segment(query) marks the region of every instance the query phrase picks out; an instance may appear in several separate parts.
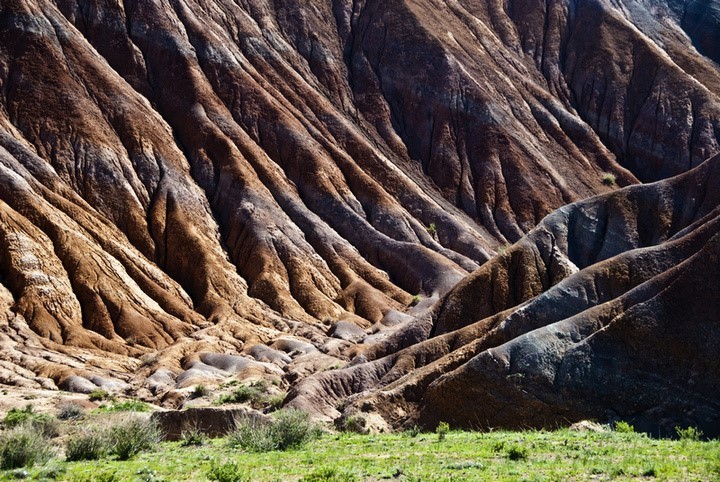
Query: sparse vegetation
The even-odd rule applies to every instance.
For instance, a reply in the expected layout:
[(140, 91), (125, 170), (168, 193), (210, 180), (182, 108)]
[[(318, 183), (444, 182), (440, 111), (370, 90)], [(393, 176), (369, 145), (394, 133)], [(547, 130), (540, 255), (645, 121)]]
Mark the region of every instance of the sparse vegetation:
[(415, 306), (422, 301), (422, 297), (418, 294), (417, 294), (413, 296), (410, 303), (410, 306)]
[(50, 442), (43, 432), (35, 427), (30, 423), (25, 423), (0, 433), (0, 469), (4, 470), (13, 469), (24, 467), (30, 467), (38, 463), (43, 463), (51, 457), (53, 452)]
[(110, 405), (104, 405), (97, 408), (102, 411), (109, 412), (147, 412), (151, 410), (150, 406), (146, 403), (139, 400), (134, 399), (122, 400), (124, 401), (115, 402)]
[(285, 393), (277, 393), (273, 394), (269, 393), (269, 386), (263, 381), (258, 381), (248, 385), (241, 385), (231, 392), (220, 395), (215, 403), (219, 405), (234, 403), (248, 403), (255, 409), (270, 412), (277, 410), (282, 404), (286, 395)]
[(602, 174), (601, 179), (603, 184), (607, 186), (614, 186), (616, 183), (616, 176), (611, 173), (606, 172)]

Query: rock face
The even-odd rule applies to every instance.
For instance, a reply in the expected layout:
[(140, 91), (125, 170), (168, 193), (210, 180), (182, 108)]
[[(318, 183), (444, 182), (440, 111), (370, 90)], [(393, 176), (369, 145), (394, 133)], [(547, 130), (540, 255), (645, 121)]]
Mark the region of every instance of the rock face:
[[(155, 396), (207, 379), (266, 377), (297, 385), (291, 402), (333, 417), (337, 400), (394, 383), (398, 388), (364, 396), (392, 426), (416, 419), (432, 424), (441, 417), (458, 424), (548, 425), (584, 414), (584, 418), (633, 414), (651, 426), (702, 395), (709, 404), (686, 420), (710, 421), (717, 398), (706, 390), (713, 357), (701, 363), (692, 342), (717, 340), (711, 326), (677, 300), (703, 265), (694, 256), (714, 257), (710, 211), (717, 186), (714, 162), (702, 163), (720, 150), (720, 82), (717, 1), (445, 1), (413, 0), (208, 2), (7, 0), (0, 6), (0, 380), (8, 385), (92, 388), (98, 379), (148, 389)], [(617, 369), (629, 380), (676, 380), (676, 398), (642, 400), (632, 410), (612, 400), (625, 386), (604, 377)], [(718, 304), (710, 285), (689, 295), (710, 313)], [(628, 355), (641, 336), (651, 337), (638, 359)], [(655, 295), (640, 303), (636, 291), (649, 282)], [(390, 395), (404, 415), (376, 406)], [(473, 411), (478, 403), (499, 407), (512, 399), (513, 409)], [(572, 350), (568, 340), (583, 340), (603, 327), (591, 343)], [(611, 192), (626, 186), (680, 175), (678, 179)], [(527, 392), (505, 382), (526, 376)], [(681, 342), (675, 338), (698, 324), (703, 327)], [(534, 373), (516, 367), (510, 359), (534, 366)], [(543, 315), (509, 323), (530, 310)], [(588, 387), (573, 385), (581, 369)], [(324, 372), (352, 360), (345, 370)]]

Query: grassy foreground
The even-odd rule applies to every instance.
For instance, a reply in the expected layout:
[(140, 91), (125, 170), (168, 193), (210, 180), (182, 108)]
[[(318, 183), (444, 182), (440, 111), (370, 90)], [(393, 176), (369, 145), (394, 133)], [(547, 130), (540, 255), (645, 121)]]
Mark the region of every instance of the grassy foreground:
[(384, 434), (378, 435), (328, 434), (297, 450), (250, 453), (230, 448), (224, 439), (209, 441), (200, 446), (183, 447), (177, 442), (161, 443), (155, 451), (139, 454), (127, 462), (110, 459), (85, 462), (66, 462), (56, 457), (42, 466), (0, 472), (0, 480), (18, 480), (125, 481), (194, 481), (211, 480), (211, 474), (222, 481), (368, 481), (391, 480), (420, 481), (525, 480), (534, 481), (575, 480), (720, 480), (720, 441), (656, 440), (637, 433), (603, 432), (578, 432), (561, 430), (550, 432), (543, 431), (478, 433), (452, 431), (441, 437), (437, 434)]

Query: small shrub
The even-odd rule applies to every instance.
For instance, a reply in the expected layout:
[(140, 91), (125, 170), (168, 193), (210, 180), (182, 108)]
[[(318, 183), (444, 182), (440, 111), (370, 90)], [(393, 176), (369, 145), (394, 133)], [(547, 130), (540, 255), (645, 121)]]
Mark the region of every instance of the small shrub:
[(141, 452), (153, 450), (159, 442), (161, 438), (161, 434), (156, 424), (151, 421), (133, 417), (122, 420), (108, 429), (108, 438), (112, 441), (110, 453), (117, 456), (119, 460), (127, 460)]
[(615, 432), (622, 433), (633, 433), (635, 432), (634, 428), (635, 427), (624, 421), (616, 421), (614, 424), (613, 429)]
[(316, 470), (300, 479), (300, 482), (355, 482), (359, 479), (351, 473), (337, 470), (338, 469), (325, 467)]
[(275, 450), (285, 450), (297, 448), (320, 436), (320, 431), (316, 425), (310, 421), (307, 413), (297, 410), (290, 409), (278, 411), (275, 421), (267, 423), (248, 417), (239, 418), (235, 422), (235, 429), (229, 434), (227, 439), (231, 446), (239, 447), (252, 452), (265, 452)]
[(528, 449), (524, 447), (516, 446), (511, 446), (507, 451), (507, 455), (509, 459), (514, 461), (525, 460), (528, 458)]
[(67, 461), (98, 460), (108, 456), (108, 446), (110, 443), (105, 433), (95, 428), (89, 428), (71, 437), (66, 441), (65, 452)]
[(437, 233), (437, 228), (435, 223), (433, 222), (427, 226), (427, 232), (431, 235), (429, 236), (435, 237)]
[(33, 428), (47, 438), (53, 438), (60, 435), (60, 422), (55, 418), (46, 414), (36, 414), (31, 418), (29, 422)]
[(4, 425), (10, 428), (18, 426), (30, 420), (36, 415), (34, 409), (32, 405), (28, 404), (24, 409), (13, 408), (9, 410), (5, 417), (3, 421)]
[(244, 417), (235, 420), (235, 428), (228, 435), (226, 440), (231, 447), (238, 447), (251, 452), (269, 452), (277, 449), (277, 445), (273, 438), (269, 424), (248, 417)]
[(357, 415), (352, 415), (342, 420), (341, 425), (341, 430), (347, 432), (352, 432), (361, 434), (365, 434), (369, 431), (366, 428), (366, 421), (364, 417)]
[(417, 294), (413, 296), (410, 303), (410, 306), (416, 306), (422, 299), (422, 297), (418, 294)]
[(24, 467), (29, 467), (39, 463), (43, 463), (48, 460), (52, 455), (52, 449), (49, 441), (44, 435), (29, 424), (23, 424), (1, 434), (0, 435), (0, 469), (7, 470)]
[(191, 446), (200, 446), (204, 444), (207, 440), (207, 436), (197, 427), (191, 427), (181, 432), (180, 445), (184, 447)]
[(421, 432), (421, 429), (419, 425), (416, 424), (414, 425), (404, 433), (413, 438), (417, 437)]
[(312, 422), (311, 422), (307, 413), (296, 409), (285, 409), (277, 412), (276, 419), (271, 425), (274, 440), (277, 442), (278, 450), (284, 450), (297, 448), (319, 437), (321, 433), (320, 429)]
[(450, 426), (447, 422), (443, 422), (441, 421), (436, 428), (435, 432), (438, 436), (438, 441), (443, 441), (450, 430)]
[(66, 403), (59, 406), (59, 410), (57, 418), (61, 420), (79, 420), (83, 418), (85, 411), (83, 407), (75, 403)]
[(276, 411), (280, 409), (286, 397), (286, 393), (280, 393), (280, 394), (269, 396), (264, 398), (263, 402), (267, 405), (266, 412), (272, 412)]
[(698, 441), (703, 437), (703, 432), (695, 427), (688, 427), (684, 429), (676, 425), (675, 431), (680, 440), (689, 441)]
[(209, 480), (221, 482), (249, 482), (250, 480), (241, 470), (237, 462), (227, 462), (223, 464), (218, 464), (217, 462), (213, 462), (210, 468), (206, 474)]
[(88, 397), (90, 401), (101, 401), (108, 400), (112, 399), (111, 395), (105, 390), (101, 389), (95, 389), (90, 393)]
[(200, 398), (205, 396), (209, 393), (207, 388), (203, 385), (199, 384), (195, 386), (193, 391), (191, 395), (191, 398), (195, 399), (196, 398)]
[(496, 441), (493, 445), (492, 449), (494, 453), (498, 453), (504, 450), (505, 446), (505, 442), (503, 441)]
[(616, 182), (616, 176), (611, 173), (603, 173), (601, 179), (602, 179), (602, 183), (607, 186), (614, 186)]

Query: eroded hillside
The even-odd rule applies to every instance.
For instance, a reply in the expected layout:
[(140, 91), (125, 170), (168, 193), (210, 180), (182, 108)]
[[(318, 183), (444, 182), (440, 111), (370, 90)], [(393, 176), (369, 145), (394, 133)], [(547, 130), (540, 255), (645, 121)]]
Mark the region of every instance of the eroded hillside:
[[(708, 351), (674, 339), (688, 330), (711, 345), (717, 338), (709, 321), (719, 305), (715, 289), (690, 290), (709, 315), (689, 310), (677, 301), (718, 251), (714, 246), (715, 161), (695, 168), (720, 150), (720, 71), (717, 65), (718, 2), (711, 1), (352, 1), (88, 1), (5, 0), (0, 7), (0, 333), (0, 382), (11, 385), (87, 392), (100, 385), (178, 404), (184, 387), (228, 379), (272, 378), (294, 387), (291, 401), (327, 417), (337, 416), (336, 404), (348, 397), (365, 397), (388, 425), (444, 419), (460, 424), (546, 425), (602, 412), (622, 389), (602, 377), (604, 356), (620, 362), (614, 369), (636, 381), (637, 370), (659, 382), (688, 388), (694, 378), (719, 373)], [(697, 420), (715, 420), (716, 396), (700, 389), (709, 410)], [(549, 337), (578, 340), (603, 332), (575, 351)], [(640, 408), (613, 408), (617, 415), (644, 413), (659, 405), (651, 400)], [(636, 334), (639, 314), (657, 320), (658, 327)], [(655, 350), (629, 354), (641, 334)], [(676, 180), (619, 190), (628, 185), (665, 179), (691, 171)], [(666, 357), (674, 372), (654, 365)], [(709, 365), (686, 360), (709, 355)], [(389, 401), (406, 413), (389, 413)], [(694, 397), (680, 396), (676, 408)], [(350, 368), (325, 372), (351, 361)]]

